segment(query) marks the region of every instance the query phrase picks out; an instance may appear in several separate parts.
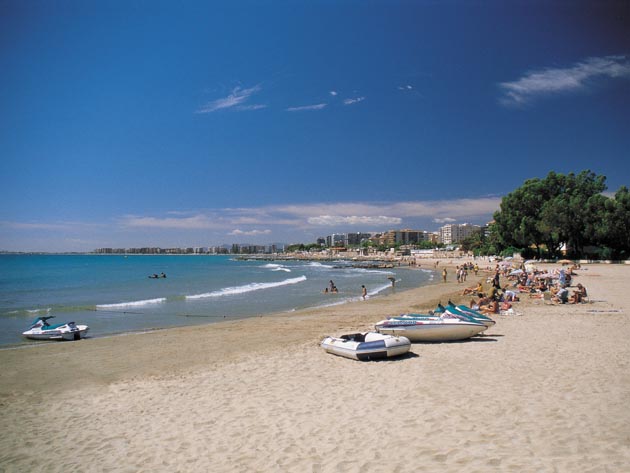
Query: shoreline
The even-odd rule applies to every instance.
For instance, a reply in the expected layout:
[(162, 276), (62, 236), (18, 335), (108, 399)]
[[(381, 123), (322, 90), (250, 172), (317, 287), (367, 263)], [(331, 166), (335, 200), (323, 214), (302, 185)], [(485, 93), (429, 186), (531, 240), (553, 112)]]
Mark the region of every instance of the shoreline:
[[(630, 461), (630, 369), (630, 296), (627, 292), (628, 266), (589, 265), (578, 271), (576, 281), (587, 286), (592, 303), (575, 305), (545, 305), (542, 300), (525, 298), (516, 307), (523, 316), (499, 316), (487, 335), (462, 342), (412, 345), (410, 356), (383, 362), (357, 362), (325, 353), (318, 345), (325, 336), (364, 330), (385, 316), (412, 310), (425, 310), (448, 298), (465, 303), (469, 297), (454, 295), (487, 276), (487, 272), (460, 285), (449, 270), (449, 281), (346, 305), (191, 327), (172, 328), (143, 334), (41, 345), (31, 350), (0, 350), (0, 469), (7, 471), (255, 471), (382, 472), (539, 471), (575, 472), (622, 471)], [(76, 454), (61, 458), (55, 452), (75, 450)]]
[[(347, 326), (339, 325), (339, 330), (357, 331), (353, 324), (360, 324), (363, 330), (368, 329), (370, 322), (374, 323), (390, 315), (409, 310), (408, 303), (409, 299), (415, 297), (422, 298), (424, 293), (433, 294), (435, 301), (434, 307), (440, 301), (455, 293), (458, 287), (457, 282), (439, 283), (436, 277), (434, 282), (417, 288), (407, 289), (391, 294), (371, 298), (365, 301), (350, 301), (335, 305), (319, 306), (284, 312), (275, 312), (249, 317), (227, 319), (197, 325), (159, 328), (150, 331), (126, 332), (100, 337), (89, 337), (78, 342), (45, 342), (31, 344), (32, 351), (49, 351), (55, 356), (61, 356), (67, 352), (82, 356), (84, 352), (91, 352), (91, 344), (97, 350), (101, 350), (103, 345), (114, 345), (118, 348), (142, 354), (148, 359), (152, 353), (151, 344), (155, 341), (164, 344), (164, 339), (177, 343), (183, 338), (199, 339), (203, 337), (217, 338), (226, 334), (238, 338), (238, 333), (241, 328), (250, 335), (261, 325), (268, 324), (282, 333), (281, 337), (274, 336), (277, 332), (265, 335), (269, 338), (270, 348), (272, 343), (286, 343), (284, 333), (288, 330), (280, 328), (284, 324), (292, 325), (308, 322), (309, 333), (314, 335), (321, 330), (323, 339), (332, 329), (332, 325), (347, 321)], [(46, 368), (39, 370), (35, 359), (27, 375), (23, 375), (22, 381), (35, 383), (30, 389), (43, 389), (47, 382)], [(172, 366), (157, 359), (147, 371), (149, 375)], [(0, 349), (0, 363), (10, 364), (13, 360), (3, 360), (3, 352), (22, 346), (30, 347), (28, 343), (3, 347), (7, 350)], [(205, 357), (200, 355), (196, 360), (187, 360), (180, 365), (183, 370), (201, 363)], [(121, 374), (105, 360), (99, 360), (102, 364), (117, 373)], [(384, 306), (392, 307), (388, 312), (381, 312), (377, 309)], [(0, 383), (0, 397), (8, 394)], [(75, 367), (75, 361), (69, 358), (66, 362), (71, 367)], [(133, 336), (131, 344), (124, 344), (126, 338)], [(266, 350), (261, 342), (257, 349)], [(248, 348), (242, 348), (242, 352), (250, 352)], [(361, 314), (366, 307), (372, 309)], [(98, 382), (98, 376), (90, 380)], [(348, 318), (344, 317), (344, 313), (351, 314)], [(305, 327), (299, 327), (303, 333)], [(212, 343), (220, 343), (216, 339)], [(65, 389), (62, 385), (57, 388)]]
[[(304, 312), (315, 312), (321, 310), (340, 308), (346, 305), (361, 302), (361, 296), (359, 292), (347, 294), (342, 291), (337, 295), (345, 297), (334, 301), (319, 301), (309, 306), (301, 306), (290, 307), (283, 310), (266, 309), (255, 314), (247, 315), (240, 313), (234, 313), (225, 315), (214, 315), (178, 313), (178, 317), (184, 319), (203, 319), (204, 322), (178, 325), (162, 325), (155, 324), (150, 327), (95, 334), (92, 329), (84, 340), (88, 341), (109, 337), (121, 336), (187, 327), (197, 328), (227, 321), (238, 321), (253, 318), (288, 315)], [(132, 314), (134, 310), (143, 310), (135, 307), (141, 303), (149, 303), (154, 300), (143, 300), (137, 301), (108, 304), (99, 304), (89, 307), (87, 306), (81, 310), (99, 313)], [(16, 342), (0, 344), (0, 351), (20, 347), (32, 347), (54, 343), (50, 341), (36, 341), (23, 338)], [(389, 296), (392, 288), (389, 282), (373, 290), (369, 295), (369, 299), (376, 299)], [(421, 268), (410, 266), (403, 266), (397, 269), (404, 271), (422, 271), (433, 274), (433, 278), (426, 281), (426, 285), (434, 284), (438, 277), (438, 273), (435, 269)], [(30, 320), (37, 315), (46, 315), (51, 308), (33, 310)], [(413, 287), (396, 286), (395, 290), (399, 293), (419, 288)], [(190, 296), (178, 295), (169, 297), (176, 301)], [(128, 310), (114, 310), (118, 306), (128, 308)], [(63, 312), (63, 308), (56, 308)]]

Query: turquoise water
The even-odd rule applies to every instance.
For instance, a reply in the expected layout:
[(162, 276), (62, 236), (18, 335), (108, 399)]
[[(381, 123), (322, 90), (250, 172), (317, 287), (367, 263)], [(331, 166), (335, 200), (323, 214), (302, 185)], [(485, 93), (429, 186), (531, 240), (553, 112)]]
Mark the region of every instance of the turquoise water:
[[(90, 326), (89, 337), (94, 337), (177, 326), (201, 324), (278, 312), (289, 312), (304, 308), (347, 303), (361, 298), (361, 285), (366, 285), (370, 298), (427, 284), (435, 277), (433, 271), (411, 270), (406, 268), (382, 269), (353, 268), (347, 262), (337, 261), (323, 263), (303, 261), (285, 261), (274, 263), (263, 261), (237, 261), (228, 256), (45, 255), (0, 255), (0, 344), (33, 343), (22, 338), (21, 333), (29, 327), (31, 321), (40, 315), (54, 315), (57, 323), (71, 321)], [(340, 291), (336, 294), (323, 294), (331, 279)], [(166, 273), (166, 278), (150, 279), (148, 275)], [(395, 288), (391, 287), (390, 277), (397, 279)]]

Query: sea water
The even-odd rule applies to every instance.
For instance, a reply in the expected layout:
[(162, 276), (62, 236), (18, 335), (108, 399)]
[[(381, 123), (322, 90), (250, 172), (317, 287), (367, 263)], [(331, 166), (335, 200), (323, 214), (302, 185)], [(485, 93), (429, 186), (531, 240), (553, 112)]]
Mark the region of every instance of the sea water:
[[(366, 286), (370, 298), (427, 284), (435, 277), (433, 271), (397, 267), (384, 269), (358, 267), (347, 261), (281, 261), (237, 260), (229, 256), (182, 255), (0, 255), (0, 345), (35, 342), (24, 340), (21, 335), (35, 318), (41, 316), (55, 316), (53, 323), (72, 321), (90, 326), (89, 338), (178, 326), (201, 324), (280, 312), (291, 312), (305, 308), (328, 306), (361, 300), (362, 285)], [(331, 280), (338, 289), (338, 293), (324, 293)], [(165, 273), (166, 278), (153, 279), (148, 276)], [(392, 287), (391, 277), (397, 282)]]

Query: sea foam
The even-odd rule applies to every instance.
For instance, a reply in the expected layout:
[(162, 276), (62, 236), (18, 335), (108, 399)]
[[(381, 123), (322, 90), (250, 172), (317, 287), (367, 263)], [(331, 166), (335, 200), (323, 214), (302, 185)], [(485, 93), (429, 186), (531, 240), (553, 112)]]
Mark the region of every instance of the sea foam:
[(270, 269), (272, 271), (278, 271), (291, 272), (291, 269), (279, 264), (270, 264), (272, 263), (261, 266), (266, 269)]
[(110, 309), (114, 309), (132, 307), (140, 307), (142, 306), (160, 304), (166, 302), (167, 298), (158, 298), (154, 299), (142, 300), (137, 301), (125, 302), (109, 304), (102, 304), (96, 305), (96, 310)]
[(190, 300), (207, 298), (227, 296), (241, 294), (261, 290), (295, 284), (302, 282), (307, 280), (306, 276), (301, 276), (296, 278), (292, 278), (277, 282), (263, 283), (252, 283), (241, 286), (223, 288), (219, 290), (207, 293), (186, 296), (186, 299)]

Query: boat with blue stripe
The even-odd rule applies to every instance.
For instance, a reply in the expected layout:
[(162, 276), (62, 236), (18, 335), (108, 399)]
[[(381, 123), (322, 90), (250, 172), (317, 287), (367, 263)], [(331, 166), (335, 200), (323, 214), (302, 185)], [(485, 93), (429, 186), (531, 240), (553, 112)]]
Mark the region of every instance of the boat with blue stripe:
[(374, 326), (379, 333), (396, 336), (403, 336), (414, 342), (445, 342), (463, 340), (479, 334), (488, 328), (484, 324), (475, 322), (468, 321), (455, 317), (418, 317), (403, 316), (386, 319), (379, 322)]
[(444, 315), (444, 314), (475, 322), (484, 324), (488, 328), (496, 324), (496, 322), (491, 318), (486, 315), (472, 309), (464, 305), (460, 305), (456, 306), (449, 301), (448, 305), (445, 307), (439, 304), (434, 313)]

